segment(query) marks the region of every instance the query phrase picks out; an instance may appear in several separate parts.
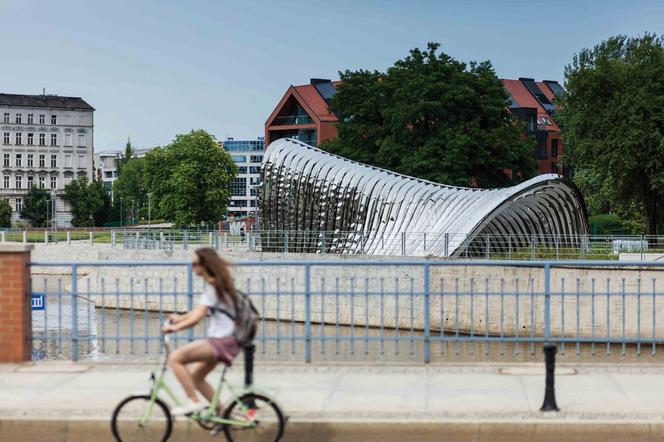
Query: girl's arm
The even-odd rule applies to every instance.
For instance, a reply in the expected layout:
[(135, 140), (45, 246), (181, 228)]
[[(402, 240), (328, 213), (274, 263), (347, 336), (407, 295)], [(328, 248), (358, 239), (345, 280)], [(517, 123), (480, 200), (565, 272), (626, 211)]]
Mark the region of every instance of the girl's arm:
[(192, 327), (202, 320), (206, 316), (208, 311), (208, 307), (204, 305), (199, 305), (190, 312), (184, 315), (180, 316), (177, 322), (166, 325), (161, 329), (165, 333), (175, 332)]

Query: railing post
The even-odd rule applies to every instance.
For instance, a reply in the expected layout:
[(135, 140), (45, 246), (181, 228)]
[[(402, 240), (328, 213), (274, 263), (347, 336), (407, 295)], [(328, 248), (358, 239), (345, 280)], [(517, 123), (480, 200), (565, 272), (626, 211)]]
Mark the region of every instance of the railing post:
[(426, 232), (424, 232), (423, 235), (423, 247), (425, 254), (426, 252)]
[(401, 236), (402, 252), (402, 256), (405, 256), (406, 254), (406, 232), (401, 232)]
[(485, 235), (485, 242), (486, 246), (485, 255), (486, 259), (489, 259), (490, 257), (490, 237), (487, 233), (487, 235)]
[(555, 356), (557, 352), (557, 348), (555, 344), (551, 342), (551, 329), (550, 325), (551, 317), (551, 313), (550, 303), (551, 299), (550, 284), (550, 263), (545, 263), (544, 268), (545, 286), (544, 288), (545, 292), (544, 331), (545, 343), (543, 347), (543, 351), (545, 355), (545, 366), (546, 370), (545, 389), (544, 401), (539, 411), (559, 411), (556, 401), (555, 394)]
[(512, 249), (511, 234), (508, 234), (508, 260), (511, 260), (512, 256)]
[(46, 229), (44, 232), (44, 244), (48, 244), (49, 243), (48, 232)]
[(228, 237), (227, 232), (224, 232), (223, 237), (224, 235), (224, 248), (228, 249)]
[(27, 243), (27, 231), (24, 230), (22, 233), (22, 241), (23, 243)]
[(90, 245), (93, 245), (94, 243), (94, 234), (91, 230), (89, 233), (89, 239)]
[(535, 258), (535, 235), (533, 234), (531, 234), (531, 259), (534, 260)]
[[(424, 363), (430, 363), (430, 264), (425, 262), (424, 267), (423, 283), (424, 319), (424, 341), (423, 343)], [(441, 331), (442, 329), (442, 323), (441, 325)]]
[[(193, 299), (193, 266), (190, 261), (187, 265), (187, 304), (188, 311), (192, 311), (194, 306)], [(192, 342), (194, 337), (193, 332), (193, 327), (188, 328), (188, 341)], [(175, 307), (177, 310), (177, 305)]]
[(0, 232), (0, 242), (6, 242), (6, 233), (7, 232), (4, 231)]
[(112, 248), (115, 248), (116, 246), (116, 231), (111, 231), (111, 242)]
[(311, 363), (311, 345), (312, 347), (311, 338), (311, 280), (310, 282), (311, 275), (310, 268), (310, 264), (305, 264), (305, 270), (304, 274), (305, 282), (305, 363)]
[(183, 248), (184, 250), (188, 250), (188, 231), (185, 230), (183, 233)]
[(77, 275), (77, 264), (72, 264), (71, 302), (72, 316), (72, 360), (77, 362), (78, 358), (78, 343), (79, 339), (78, 334), (78, 304)]
[(289, 232), (287, 231), (285, 231), (284, 242), (284, 253), (288, 253), (289, 247)]
[(448, 258), (449, 258), (449, 233), (445, 233), (444, 237), (444, 241), (445, 257)]
[(212, 232), (209, 232), (208, 235), (208, 243), (209, 247), (212, 247), (213, 243), (213, 236)]
[(640, 247), (641, 251), (640, 256), (640, 260), (643, 261), (645, 260), (644, 251), (644, 235), (641, 235)]
[(364, 255), (365, 252), (364, 247), (364, 233), (362, 232), (360, 232), (360, 254), (363, 255)]

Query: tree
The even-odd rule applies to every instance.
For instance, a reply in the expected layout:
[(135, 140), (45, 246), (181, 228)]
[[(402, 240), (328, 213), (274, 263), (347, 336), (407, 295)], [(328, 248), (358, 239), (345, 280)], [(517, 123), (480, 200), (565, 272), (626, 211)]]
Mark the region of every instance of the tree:
[(50, 198), (49, 192), (41, 187), (33, 186), (29, 191), (24, 201), (23, 208), (20, 213), (21, 218), (29, 221), (33, 227), (47, 227), (48, 219), (48, 202)]
[(148, 192), (145, 175), (145, 168), (146, 160), (143, 158), (135, 158), (130, 161), (122, 168), (122, 172), (114, 182), (113, 184), (114, 202), (117, 207), (121, 198), (123, 202), (122, 208), (123, 214), (129, 213), (132, 207), (132, 200), (137, 208), (147, 203), (147, 194)]
[(230, 185), (237, 172), (237, 167), (228, 153), (220, 148), (209, 133), (202, 130), (194, 130), (187, 134), (177, 135), (174, 141), (164, 148), (157, 148), (146, 154), (144, 175), (147, 189), (152, 193), (152, 214), (181, 226), (187, 226), (214, 223), (220, 220), (225, 213), (230, 199)]
[(646, 34), (642, 37), (630, 38), (623, 36), (612, 37), (591, 49), (583, 49), (565, 69), (566, 93), (561, 99), (557, 119), (560, 123), (565, 145), (564, 163), (575, 170), (578, 177), (594, 176), (606, 195), (613, 210), (629, 213), (641, 209), (646, 234), (656, 234), (658, 225), (662, 226), (664, 215), (664, 39), (653, 34)]
[(364, 70), (340, 72), (341, 82), (329, 108), (340, 116), (339, 137), (320, 146), (324, 149), (348, 158), (416, 177), (447, 184), (469, 186), (475, 183), (482, 187), (508, 186), (511, 181), (505, 170), (515, 170), (514, 177), (527, 178), (534, 174), (536, 165), (533, 156), (534, 141), (523, 136), (523, 124), (509, 112), (506, 91), (488, 61), (466, 65), (439, 51), (439, 43), (429, 43), (426, 52), (414, 48), (407, 57), (398, 61), (384, 73)]
[(12, 208), (10, 204), (6, 201), (3, 198), (0, 202), (0, 228), (11, 227), (11, 218)]
[(72, 225), (79, 227), (85, 227), (100, 226), (107, 222), (110, 214), (110, 198), (104, 191), (102, 181), (95, 181), (88, 183), (87, 177), (82, 177), (67, 184), (64, 189), (63, 199), (69, 203), (71, 207), (72, 219)]
[(119, 177), (122, 173), (124, 168), (132, 159), (135, 152), (133, 148), (129, 139), (128, 140), (125, 149), (125, 153), (118, 156), (118, 158), (114, 159), (114, 163), (116, 168), (117, 174)]

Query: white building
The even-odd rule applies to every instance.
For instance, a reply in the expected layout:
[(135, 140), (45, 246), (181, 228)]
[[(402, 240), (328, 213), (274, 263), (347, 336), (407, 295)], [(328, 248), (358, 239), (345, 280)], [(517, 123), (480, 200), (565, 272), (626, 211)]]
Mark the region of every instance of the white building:
[(263, 158), (264, 146), (264, 138), (260, 137), (256, 140), (235, 140), (231, 138), (219, 143), (223, 149), (229, 152), (238, 167), (238, 174), (231, 184), (231, 199), (228, 211), (228, 216), (246, 216), (255, 215), (257, 208), (257, 189), (260, 183), (260, 169)]
[(79, 97), (65, 97), (54, 95), (20, 95), (0, 93), (0, 125), (2, 165), (0, 183), (0, 197), (8, 201), (12, 207), (12, 223), (20, 220), (19, 214), (28, 191), (32, 186), (39, 186), (50, 190), (55, 200), (55, 208), (54, 225), (64, 227), (69, 226), (72, 217), (68, 206), (61, 198), (65, 185), (77, 177), (86, 176), (92, 180), (92, 163), (94, 148), (93, 130), (94, 126), (93, 113), (95, 109)]
[[(94, 166), (96, 179), (103, 182), (104, 188), (109, 195), (112, 195), (112, 189), (113, 183), (118, 177), (116, 162), (125, 153), (124, 149), (120, 150), (117, 149), (113, 150), (107, 150), (94, 154)], [(134, 148), (133, 151), (132, 158), (143, 158), (153, 148)]]

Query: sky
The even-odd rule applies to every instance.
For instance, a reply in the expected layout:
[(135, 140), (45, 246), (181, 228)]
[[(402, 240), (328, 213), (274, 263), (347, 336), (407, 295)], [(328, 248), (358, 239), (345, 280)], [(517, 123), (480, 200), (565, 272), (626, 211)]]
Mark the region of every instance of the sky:
[(334, 1), (117, 0), (111, 1), (77, 0), (0, 0), (0, 92), (22, 94), (52, 94), (81, 97), (95, 108), (95, 151), (123, 148), (128, 138), (139, 148), (168, 144), (176, 134), (204, 128), (218, 138), (253, 139), (264, 134), (264, 123), (290, 85), (307, 84), (310, 78), (338, 78), (338, 71), (364, 69), (383, 71), (415, 47), (425, 48), (428, 41), (440, 42), (442, 51), (463, 62), (490, 60), (500, 78), (528, 77), (564, 82), (564, 68), (576, 53), (618, 33), (637, 37), (645, 32), (664, 33), (664, 1), (505, 0), (441, 1), (338, 0)]

